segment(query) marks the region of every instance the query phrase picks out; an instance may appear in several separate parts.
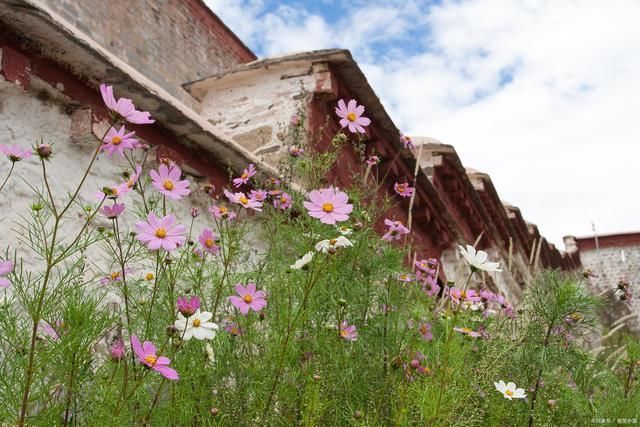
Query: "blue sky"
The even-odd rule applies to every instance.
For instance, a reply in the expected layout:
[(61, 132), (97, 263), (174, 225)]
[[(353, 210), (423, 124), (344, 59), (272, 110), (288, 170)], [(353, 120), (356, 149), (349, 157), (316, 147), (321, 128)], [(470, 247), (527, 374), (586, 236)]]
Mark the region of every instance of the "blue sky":
[(328, 0), (206, 0), (207, 4), (261, 57), (305, 50), (335, 47), (349, 48), (399, 128), (411, 136), (430, 136), (455, 147), (465, 166), (489, 173), (502, 199), (521, 208), (526, 219), (537, 224), (544, 235), (562, 248), (562, 235), (591, 235), (593, 221), (599, 234), (640, 230), (640, 198), (631, 195), (640, 178), (640, 124), (640, 25), (640, 3), (634, 0), (603, 2), (599, 0), (444, 0), (435, 2), (415, 0), (353, 0), (348, 2)]

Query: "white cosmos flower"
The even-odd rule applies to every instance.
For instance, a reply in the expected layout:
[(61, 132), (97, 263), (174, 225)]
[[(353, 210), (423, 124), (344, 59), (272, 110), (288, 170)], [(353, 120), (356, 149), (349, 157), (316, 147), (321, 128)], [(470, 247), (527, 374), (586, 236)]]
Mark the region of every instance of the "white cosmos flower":
[(301, 258), (297, 260), (296, 260), (294, 264), (290, 266), (291, 269), (295, 269), (297, 270), (302, 268), (306, 265), (312, 260), (314, 254), (313, 252), (309, 252), (306, 254)]
[(199, 340), (210, 339), (214, 338), (218, 329), (218, 325), (209, 321), (212, 317), (212, 313), (208, 312), (202, 312), (198, 309), (194, 314), (187, 318), (182, 313), (178, 313), (178, 318), (174, 324), (175, 327), (184, 340), (189, 340), (193, 337)]
[(516, 384), (512, 382), (506, 383), (501, 379), (498, 383), (494, 382), (497, 391), (503, 394), (504, 397), (510, 400), (515, 398), (520, 399), (526, 397), (525, 390), (521, 388), (516, 388)]
[(344, 236), (348, 236), (348, 235), (352, 234), (353, 230), (344, 225), (341, 226), (338, 226), (337, 229), (340, 234)]
[(332, 239), (323, 240), (317, 243), (315, 246), (316, 251), (324, 253), (335, 252), (337, 248), (353, 246), (352, 242), (343, 236), (339, 236), (338, 238)]
[(466, 245), (466, 248), (459, 246), (460, 253), (470, 265), (473, 271), (483, 270), (489, 272), (502, 272), (499, 268), (499, 263), (488, 262), (488, 255), (484, 250), (477, 251), (474, 247), (470, 245)]

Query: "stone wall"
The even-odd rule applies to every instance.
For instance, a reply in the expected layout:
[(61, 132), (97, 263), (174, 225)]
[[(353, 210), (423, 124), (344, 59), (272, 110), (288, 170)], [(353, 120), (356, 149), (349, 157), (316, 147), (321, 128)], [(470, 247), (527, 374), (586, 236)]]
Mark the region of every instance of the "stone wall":
[(137, 0), (133, 1), (117, 0), (108, 1), (94, 0), (41, 0), (47, 7), (93, 39), (97, 43), (158, 84), (174, 96), (186, 103), (192, 103), (193, 99), (180, 87), (185, 82), (193, 81), (238, 64), (254, 60), (256, 56), (199, 0)]
[(568, 251), (579, 252), (583, 267), (592, 271), (593, 276), (589, 278), (589, 286), (593, 293), (599, 294), (615, 288), (622, 279), (628, 282), (633, 296), (630, 301), (620, 301), (620, 291), (610, 298), (613, 305), (606, 315), (612, 320), (633, 312), (639, 316), (627, 322), (629, 329), (640, 333), (640, 238), (640, 233), (626, 233), (622, 234), (576, 238), (572, 236), (565, 237), (565, 244)]

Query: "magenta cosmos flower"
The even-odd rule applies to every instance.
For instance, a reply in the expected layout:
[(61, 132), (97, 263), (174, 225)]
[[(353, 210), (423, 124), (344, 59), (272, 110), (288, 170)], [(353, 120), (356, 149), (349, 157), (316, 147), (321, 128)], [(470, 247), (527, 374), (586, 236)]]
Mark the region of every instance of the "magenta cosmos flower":
[(170, 359), (164, 356), (157, 356), (155, 347), (151, 342), (147, 341), (141, 344), (137, 336), (132, 334), (131, 339), (132, 348), (138, 358), (138, 360), (146, 366), (159, 373), (166, 378), (170, 380), (178, 380), (179, 376), (177, 372), (168, 366), (171, 362)]
[(273, 203), (274, 207), (284, 210), (289, 209), (292, 205), (292, 198), (288, 193), (284, 192), (281, 193), (281, 194), (274, 198)]
[(15, 162), (25, 159), (31, 156), (31, 152), (28, 150), (24, 150), (16, 144), (11, 146), (0, 144), (0, 152), (7, 156), (10, 161)]
[(123, 204), (118, 204), (116, 203), (112, 205), (106, 205), (102, 207), (101, 211), (107, 218), (112, 219), (117, 218), (125, 209), (125, 205)]
[(176, 166), (170, 168), (163, 164), (161, 164), (158, 171), (153, 170), (148, 174), (152, 177), (153, 186), (162, 194), (174, 200), (178, 200), (190, 194), (189, 185), (189, 180), (180, 180), (181, 174), (181, 169)]
[(140, 241), (146, 244), (149, 249), (154, 250), (161, 248), (170, 251), (184, 244), (185, 240), (186, 226), (179, 224), (175, 224), (175, 218), (172, 214), (161, 218), (156, 217), (154, 213), (150, 212), (147, 218), (147, 222), (142, 221), (135, 223), (137, 234), (136, 238)]
[(320, 220), (323, 223), (332, 225), (338, 222), (347, 220), (353, 209), (352, 205), (348, 203), (348, 197), (346, 193), (337, 191), (332, 187), (318, 190), (314, 190), (309, 193), (309, 197), (310, 201), (305, 201), (304, 206), (308, 211), (309, 215)]
[(196, 296), (194, 296), (189, 299), (186, 297), (177, 297), (177, 308), (180, 313), (185, 317), (189, 317), (195, 313), (200, 307), (200, 299)]
[(133, 136), (135, 132), (127, 132), (124, 125), (117, 131), (113, 126), (109, 129), (103, 140), (104, 144), (100, 148), (101, 151), (105, 151), (110, 158), (115, 153), (119, 154), (121, 158), (125, 156), (124, 149), (134, 149), (139, 146), (139, 142)]
[(410, 187), (408, 183), (404, 183), (400, 184), (399, 183), (395, 183), (394, 185), (394, 189), (397, 194), (403, 197), (411, 197), (413, 194), (415, 189), (412, 187)]
[(204, 229), (199, 237), (199, 241), (205, 251), (212, 254), (217, 254), (220, 249), (216, 243), (218, 240), (218, 236), (210, 229)]
[(224, 192), (225, 196), (233, 203), (238, 204), (242, 206), (247, 209), (252, 209), (256, 211), (262, 211), (262, 202), (252, 199), (246, 196), (245, 193), (240, 192), (238, 193), (232, 193), (225, 189)]
[(126, 350), (124, 342), (122, 339), (117, 339), (112, 345), (109, 350), (110, 351), (111, 361), (118, 362), (125, 358)]
[(356, 341), (358, 338), (358, 334), (357, 329), (355, 325), (349, 325), (345, 319), (340, 325), (339, 329), (339, 333), (340, 337), (346, 340), (351, 341)]
[(1, 261), (0, 264), (0, 288), (6, 288), (11, 285), (11, 282), (6, 278), (1, 276), (4, 276), (12, 272), (14, 267), (14, 265), (12, 261)]
[(397, 240), (401, 239), (402, 235), (407, 235), (410, 231), (408, 228), (403, 225), (401, 221), (393, 221), (385, 218), (384, 222), (388, 228), (387, 232), (383, 235), (383, 239), (388, 241)]
[(132, 101), (127, 98), (121, 98), (116, 101), (116, 100), (113, 94), (113, 87), (101, 83), (100, 88), (103, 100), (108, 109), (114, 113), (119, 117), (131, 123), (138, 124), (150, 124), (156, 121), (150, 118), (150, 113), (136, 110)]
[(254, 164), (249, 164), (248, 168), (244, 169), (243, 173), (240, 177), (233, 179), (233, 185), (237, 188), (248, 182), (250, 178), (254, 176), (256, 174), (256, 170)]
[(250, 309), (257, 312), (265, 308), (267, 304), (266, 299), (266, 293), (263, 291), (256, 291), (256, 283), (249, 282), (246, 287), (239, 283), (234, 286), (238, 295), (239, 296), (230, 296), (229, 300), (234, 307), (238, 308), (243, 315), (246, 315)]
[(370, 119), (362, 116), (365, 110), (365, 107), (357, 104), (356, 100), (351, 99), (346, 106), (343, 99), (338, 101), (338, 106), (335, 110), (336, 114), (341, 118), (339, 122), (343, 128), (348, 127), (349, 131), (353, 133), (364, 133), (366, 132), (363, 126), (367, 126), (371, 123)]

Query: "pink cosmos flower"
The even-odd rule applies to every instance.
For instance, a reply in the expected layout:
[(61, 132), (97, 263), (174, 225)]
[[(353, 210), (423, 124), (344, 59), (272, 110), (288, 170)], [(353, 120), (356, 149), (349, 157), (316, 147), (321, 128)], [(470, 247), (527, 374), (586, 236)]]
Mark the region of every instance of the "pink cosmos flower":
[(238, 336), (242, 334), (242, 331), (240, 327), (237, 323), (233, 322), (228, 324), (224, 328), (227, 333), (228, 333), (233, 336)]
[(174, 200), (178, 200), (190, 194), (189, 185), (189, 180), (180, 180), (181, 174), (181, 169), (176, 166), (170, 168), (163, 164), (160, 164), (158, 172), (153, 170), (148, 174), (152, 177), (153, 186), (162, 194)]
[(339, 122), (342, 128), (348, 127), (349, 131), (353, 133), (367, 133), (363, 126), (367, 126), (371, 123), (370, 119), (362, 116), (365, 110), (365, 106), (358, 105), (356, 101), (352, 99), (345, 106), (345, 102), (342, 98), (338, 103), (338, 106), (335, 110), (336, 114), (341, 118)]
[(418, 327), (418, 331), (423, 338), (427, 341), (429, 341), (433, 339), (432, 329), (432, 325), (428, 323), (423, 323)]
[(426, 273), (431, 273), (431, 272), (435, 273), (435, 271), (438, 265), (438, 260), (434, 258), (430, 258), (428, 259), (424, 259), (417, 261), (415, 261), (414, 265), (420, 270)]
[(411, 231), (403, 225), (401, 221), (393, 221), (385, 218), (384, 222), (388, 227), (387, 232), (383, 235), (382, 239), (389, 241), (396, 240), (400, 240), (402, 236), (407, 234)]
[(0, 261), (0, 288), (5, 288), (12, 284), (11, 283), (7, 278), (1, 276), (5, 276), (13, 271), (13, 261)]
[(233, 179), (233, 185), (237, 188), (248, 182), (250, 178), (254, 176), (256, 174), (256, 170), (254, 164), (249, 164), (248, 168), (244, 169), (243, 173), (240, 177)]
[(246, 196), (245, 193), (240, 192), (238, 193), (232, 193), (225, 189), (224, 192), (225, 196), (233, 203), (238, 204), (242, 206), (247, 209), (252, 209), (256, 211), (262, 211), (262, 203), (256, 200), (251, 199)]
[(400, 184), (396, 182), (394, 185), (394, 189), (397, 194), (403, 197), (411, 197), (413, 194), (415, 190), (412, 186), (411, 188), (408, 183), (402, 183)]
[(0, 152), (7, 156), (10, 161), (15, 162), (25, 159), (31, 156), (32, 152), (28, 150), (24, 150), (17, 145), (7, 146), (9, 145), (0, 144)]
[(136, 132), (126, 132), (125, 126), (122, 126), (117, 132), (113, 126), (108, 131), (103, 140), (104, 144), (100, 148), (101, 151), (106, 151), (109, 158), (115, 153), (119, 154), (121, 158), (125, 156), (124, 149), (136, 149), (139, 145), (139, 141), (132, 137)]
[(461, 290), (454, 287), (449, 289), (450, 298), (456, 303), (460, 303), (461, 301), (473, 304), (473, 303), (480, 302), (481, 299), (477, 292), (477, 291), (471, 289), (467, 290)]
[(113, 87), (105, 84), (100, 84), (100, 90), (102, 95), (103, 101), (109, 110), (110, 110), (118, 116), (131, 123), (138, 124), (150, 124), (156, 121), (150, 118), (150, 113), (136, 110), (132, 101), (127, 98), (121, 98), (116, 101), (113, 92)]
[(301, 147), (295, 146), (291, 146), (288, 151), (291, 156), (296, 158), (302, 156), (304, 153), (304, 149)]
[(109, 219), (114, 219), (118, 217), (125, 209), (125, 205), (123, 204), (118, 204), (116, 203), (110, 206), (108, 205), (104, 205), (101, 210), (102, 213)]
[(239, 296), (230, 296), (229, 299), (233, 306), (239, 309), (243, 315), (247, 315), (249, 309), (258, 312), (267, 306), (266, 297), (266, 293), (263, 291), (256, 291), (256, 283), (249, 282), (246, 287), (239, 283), (234, 286), (238, 295)]
[(432, 276), (428, 276), (423, 282), (422, 286), (422, 290), (430, 297), (433, 297), (439, 294), (441, 288), (438, 284), (436, 278)]
[(125, 195), (132, 190), (134, 186), (139, 179), (141, 175), (142, 171), (142, 165), (136, 165), (135, 173), (128, 177), (130, 178), (120, 183), (109, 186), (104, 187), (102, 191), (94, 193), (95, 199), (102, 200), (107, 194), (107, 198), (116, 199)]
[(110, 352), (111, 360), (115, 362), (118, 362), (125, 358), (126, 352), (124, 341), (121, 339), (117, 339), (112, 345), (109, 350)]
[(64, 324), (62, 320), (55, 320), (53, 326), (51, 323), (41, 320), (39, 324), (39, 328), (41, 331), (43, 336), (58, 342), (61, 336), (60, 333), (63, 332)]
[(398, 280), (402, 282), (409, 283), (414, 281), (414, 277), (410, 274), (404, 273), (402, 273), (398, 275)]
[(462, 328), (458, 327), (454, 327), (453, 330), (469, 336), (472, 338), (477, 338), (481, 336), (481, 334), (469, 328), (465, 327)]
[(215, 217), (221, 219), (227, 219), (231, 220), (235, 218), (236, 217), (236, 213), (229, 210), (227, 207), (223, 206), (214, 206), (216, 205), (212, 206), (208, 209), (211, 214)]
[(8, 260), (6, 261), (0, 261), (0, 288), (6, 288), (11, 285), (11, 282), (6, 278), (1, 276), (4, 276), (12, 272), (14, 267), (14, 265), (12, 261)]
[(166, 378), (170, 380), (179, 380), (179, 375), (175, 370), (169, 367), (170, 359), (164, 356), (157, 356), (155, 347), (150, 341), (145, 341), (142, 345), (136, 335), (132, 335), (131, 340), (132, 348), (138, 359), (142, 363), (146, 366), (159, 373)]
[(186, 297), (178, 297), (176, 305), (179, 312), (185, 317), (189, 317), (195, 313), (200, 307), (200, 300), (197, 296), (193, 296), (189, 299)]
[(496, 294), (488, 290), (484, 289), (481, 289), (479, 293), (480, 299), (481, 297), (482, 302), (487, 303), (489, 303), (495, 301), (497, 296)]
[(403, 145), (405, 149), (411, 149), (415, 148), (415, 147), (410, 136), (406, 135), (404, 135), (401, 131), (400, 134), (400, 141)]
[[(116, 284), (123, 280), (122, 270), (118, 270), (110, 273), (100, 279), (100, 284), (103, 285)], [(125, 277), (134, 271), (134, 269), (126, 267), (124, 270)]]
[(265, 179), (265, 185), (269, 187), (272, 187), (280, 185), (281, 181), (278, 178), (272, 177)]
[(199, 237), (199, 241), (205, 251), (212, 254), (217, 254), (220, 249), (216, 243), (218, 240), (218, 236), (210, 229), (204, 229)]
[(150, 250), (156, 250), (160, 248), (170, 251), (184, 244), (185, 240), (186, 226), (179, 224), (175, 224), (175, 218), (172, 214), (161, 218), (156, 217), (154, 213), (150, 211), (146, 222), (140, 221), (135, 224), (137, 232), (136, 238), (147, 245)]
[(249, 193), (249, 199), (260, 202), (264, 202), (268, 196), (269, 195), (267, 191), (263, 190), (254, 190), (252, 189)]
[(273, 203), (274, 207), (284, 210), (289, 209), (292, 205), (292, 198), (288, 193), (284, 192), (282, 192), (278, 197), (274, 198)]
[(349, 325), (345, 319), (340, 325), (339, 329), (339, 333), (340, 337), (344, 339), (352, 342), (358, 340), (358, 334), (357, 329), (355, 325)]
[(380, 158), (379, 157), (374, 155), (374, 156), (369, 157), (365, 162), (367, 165), (372, 166), (376, 165), (380, 162)]
[(305, 201), (303, 206), (307, 209), (310, 216), (319, 219), (323, 223), (332, 225), (338, 222), (347, 220), (353, 209), (353, 205), (349, 204), (347, 194), (343, 192), (337, 191), (332, 187), (318, 190), (314, 190), (309, 193), (309, 197), (310, 201)]

